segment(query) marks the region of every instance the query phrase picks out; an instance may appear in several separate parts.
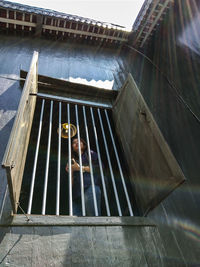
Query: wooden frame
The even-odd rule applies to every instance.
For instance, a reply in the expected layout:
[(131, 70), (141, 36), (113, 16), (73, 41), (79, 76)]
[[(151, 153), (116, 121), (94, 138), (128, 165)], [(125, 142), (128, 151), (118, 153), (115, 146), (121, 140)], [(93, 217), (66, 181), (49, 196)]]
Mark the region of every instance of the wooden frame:
[(156, 123), (132, 76), (130, 73), (118, 96), (113, 108), (113, 117), (117, 133), (121, 142), (126, 157), (130, 172), (131, 180), (134, 188), (137, 205), (143, 215), (145, 215), (156, 206), (174, 190), (178, 186), (185, 181), (184, 175)]
[[(102, 88), (98, 88), (90, 85), (88, 85), (77, 83), (72, 82), (64, 80), (42, 75), (38, 75), (38, 93), (50, 95), (54, 95), (56, 97), (61, 97), (78, 99), (82, 99), (82, 100), (105, 105), (112, 107), (115, 101), (118, 94), (118, 91), (114, 90), (110, 90)], [(21, 69), (20, 74), (20, 78), (22, 78), (26, 79), (27, 75), (27, 72)], [(20, 83), (22, 87), (24, 85), (24, 81), (22, 79)]]
[(12, 207), (15, 214), (17, 211), (18, 204), (20, 193), (22, 180), (29, 140), (32, 124), (34, 113), (36, 101), (36, 97), (29, 94), (37, 94), (37, 87), (38, 79), (37, 74), (38, 56), (38, 52), (34, 52), (29, 71), (23, 89), (21, 98), (18, 109), (13, 126), (4, 156), (2, 163), (2, 166), (6, 169), (9, 188)]

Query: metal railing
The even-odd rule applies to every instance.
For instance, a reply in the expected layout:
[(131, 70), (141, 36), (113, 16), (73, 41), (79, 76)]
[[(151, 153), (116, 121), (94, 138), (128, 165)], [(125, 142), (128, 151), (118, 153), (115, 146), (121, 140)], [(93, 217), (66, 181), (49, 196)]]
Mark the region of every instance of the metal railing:
[[(66, 215), (73, 216), (73, 175), (71, 158), (72, 156), (72, 147), (71, 128), (69, 127), (68, 139), (65, 139), (67, 150), (62, 152), (62, 143), (63, 141), (61, 136), (62, 128), (62, 121), (68, 123), (69, 126), (72, 123), (76, 125), (77, 133), (76, 137), (78, 140), (78, 163), (80, 167), (80, 187), (82, 216), (87, 216), (85, 198), (83, 165), (81, 151), (81, 137), (84, 136), (87, 144), (88, 158), (91, 182), (95, 216), (99, 216), (99, 211), (97, 205), (95, 186), (94, 171), (93, 161), (91, 155), (91, 142), (97, 153), (98, 162), (98, 166), (100, 177), (102, 193), (105, 205), (106, 216), (111, 216), (111, 202), (109, 198), (107, 178), (110, 177), (110, 185), (114, 194), (112, 201), (114, 200), (117, 210), (118, 216), (123, 216), (124, 212), (124, 205), (120, 204), (121, 193), (126, 201), (126, 209), (128, 210), (129, 216), (133, 216), (133, 211), (131, 202), (127, 188), (127, 179), (124, 175), (124, 171), (121, 162), (122, 155), (118, 153), (115, 135), (113, 132), (109, 112), (106, 108), (87, 106), (74, 103), (74, 104), (63, 102), (58, 99), (47, 100), (43, 98), (39, 101), (41, 102), (40, 116), (38, 128), (33, 130), (38, 133), (37, 134), (32, 171), (29, 196), (27, 214), (32, 214), (33, 196), (37, 194), (37, 190), (35, 190), (35, 183), (36, 179), (43, 179), (37, 177), (38, 158), (40, 153), (41, 139), (41, 134), (43, 130), (44, 120), (47, 125), (47, 117), (48, 119), (48, 136), (46, 135), (48, 140), (46, 150), (46, 164), (44, 178), (41, 213), (42, 215), (49, 214), (46, 210), (48, 185), (49, 185), (49, 168), (51, 152), (52, 136), (52, 130), (54, 133), (56, 128), (57, 146), (57, 174), (55, 186), (56, 186), (56, 192), (55, 215), (60, 215), (60, 207), (62, 204), (60, 200), (61, 180), (61, 158), (63, 153), (67, 154), (68, 170), (64, 179), (68, 179), (68, 193), (66, 194), (67, 202), (69, 207)], [(117, 188), (115, 174), (117, 170), (121, 185), (120, 193), (119, 190), (119, 185)], [(57, 113), (57, 122), (53, 117), (53, 113)], [(108, 166), (106, 174), (104, 166)], [(110, 152), (112, 146), (112, 156)], [(108, 145), (108, 137), (110, 141)], [(91, 135), (93, 136), (91, 141)]]

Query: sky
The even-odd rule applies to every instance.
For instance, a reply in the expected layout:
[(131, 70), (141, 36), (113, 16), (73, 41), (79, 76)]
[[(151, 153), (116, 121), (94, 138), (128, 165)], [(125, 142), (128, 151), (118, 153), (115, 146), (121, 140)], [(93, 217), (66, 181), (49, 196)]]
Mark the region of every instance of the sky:
[(62, 12), (74, 15), (77, 15), (93, 19), (116, 24), (127, 27), (125, 28), (130, 31), (135, 20), (143, 4), (144, 0), (100, 0), (72, 0), (42, 0), (38, 1), (34, 0), (16, 0), (11, 2), (15, 2), (23, 4), (45, 8), (51, 9)]

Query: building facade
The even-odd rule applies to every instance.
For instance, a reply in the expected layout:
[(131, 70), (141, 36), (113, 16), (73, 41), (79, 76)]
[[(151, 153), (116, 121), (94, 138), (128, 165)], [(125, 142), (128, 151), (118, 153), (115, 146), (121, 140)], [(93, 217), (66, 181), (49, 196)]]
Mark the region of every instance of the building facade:
[[(12, 215), (12, 193), (9, 189), (5, 169), (1, 168), (0, 202), (1, 228), (0, 261), (3, 266), (103, 266), (198, 266), (199, 262), (199, 178), (199, 145), (198, 134), (200, 130), (199, 121), (199, 49), (198, 44), (199, 6), (198, 1), (185, 1), (145, 1), (130, 34), (118, 26), (64, 14), (51, 13), (47, 10), (31, 9), (26, 6), (10, 4), (4, 0), (0, 2), (0, 20), (1, 34), (0, 38), (1, 120), (1, 147), (0, 151), (2, 161), (5, 152), (22, 92), (21, 82), (25, 82), (21, 70), (28, 71), (34, 50), (39, 52), (38, 69), (38, 83), (47, 83), (47, 78), (52, 87), (69, 87), (67, 97), (75, 98), (78, 94), (76, 90), (90, 91), (95, 90), (96, 97), (83, 93), (78, 99), (113, 105), (112, 110), (113, 123), (129, 170), (130, 182), (127, 186), (133, 188), (129, 195), (135, 216), (104, 216), (88, 217), (60, 216), (35, 214), (27, 216), (27, 211)], [(132, 116), (138, 102), (139, 120)], [(176, 178), (168, 183), (171, 171)], [(149, 127), (141, 128), (140, 123), (148, 123)], [(45, 85), (38, 84), (41, 94)], [(148, 138), (157, 136), (156, 142)], [(112, 89), (107, 92), (101, 87)], [(97, 87), (103, 94), (97, 94)], [(76, 82), (86, 83), (85, 87)], [(136, 141), (131, 150), (132, 140)], [(74, 88), (70, 82), (75, 82)], [(132, 131), (136, 134), (134, 140)], [(161, 154), (166, 156), (164, 160)], [(127, 142), (128, 146), (123, 145)]]

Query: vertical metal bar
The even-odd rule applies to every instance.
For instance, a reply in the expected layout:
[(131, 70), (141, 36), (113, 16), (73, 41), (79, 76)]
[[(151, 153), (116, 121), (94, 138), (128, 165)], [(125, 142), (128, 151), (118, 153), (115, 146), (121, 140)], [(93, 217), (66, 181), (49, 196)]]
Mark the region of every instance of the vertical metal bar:
[(31, 214), (32, 204), (33, 194), (35, 181), (35, 177), (37, 165), (38, 155), (40, 142), (41, 134), (42, 125), (43, 117), (44, 107), (45, 101), (43, 98), (42, 103), (40, 116), (40, 120), (38, 132), (37, 143), (36, 147), (34, 163), (32, 177), (31, 185), (30, 190), (29, 198), (28, 209), (27, 214)]
[(57, 184), (56, 201), (56, 215), (59, 215), (60, 207), (60, 170), (61, 154), (61, 119), (62, 109), (62, 105), (60, 101), (59, 103), (59, 126), (58, 143), (58, 154), (57, 171)]
[(124, 190), (127, 202), (129, 210), (130, 216), (133, 216), (134, 215), (132, 209), (129, 197), (126, 186), (125, 182), (124, 177), (121, 166), (118, 154), (115, 143), (111, 127), (109, 118), (107, 112), (106, 108), (104, 111), (106, 116), (107, 123), (109, 128), (110, 135), (111, 137), (114, 150), (117, 161), (118, 166), (120, 173), (121, 178)]
[(53, 105), (53, 101), (51, 101), (50, 111), (49, 126), (48, 144), (47, 151), (46, 165), (45, 174), (45, 179), (44, 186), (43, 197), (42, 214), (43, 215), (45, 215), (46, 209), (46, 205), (47, 189), (48, 180), (49, 166), (50, 149), (51, 143), (51, 139), (52, 125), (52, 121)]
[(110, 171), (113, 187), (116, 200), (117, 204), (117, 205), (119, 216), (122, 216), (121, 208), (120, 205), (117, 191), (115, 182), (113, 173), (112, 166), (109, 153), (106, 139), (103, 125), (101, 116), (99, 108), (98, 107), (98, 112), (101, 128), (103, 136), (105, 147), (107, 157)]
[(98, 158), (100, 170), (101, 177), (103, 189), (105, 200), (106, 208), (107, 212), (107, 216), (110, 216), (110, 210), (108, 200), (106, 188), (104, 175), (102, 166), (102, 162), (100, 152), (99, 146), (97, 133), (96, 128), (93, 112), (93, 110), (91, 106), (90, 109), (92, 120), (94, 133), (95, 137), (95, 141), (96, 145)]
[(93, 169), (92, 165), (91, 154), (89, 138), (87, 123), (86, 117), (85, 106), (83, 106), (83, 110), (84, 120), (86, 136), (87, 141), (88, 155), (89, 159), (89, 163), (91, 178), (92, 188), (93, 194), (94, 206), (95, 212), (95, 216), (98, 216), (98, 210), (97, 205), (96, 194), (94, 184), (94, 180)]
[(78, 142), (79, 154), (79, 159), (80, 171), (81, 193), (82, 209), (82, 215), (85, 216), (86, 214), (85, 209), (85, 205), (84, 188), (84, 183), (83, 179), (82, 162), (81, 151), (80, 140), (80, 132), (79, 125), (78, 108), (76, 104), (75, 106), (76, 119), (77, 129)]
[(69, 215), (72, 216), (73, 216), (73, 212), (72, 195), (72, 176), (71, 159), (71, 136), (70, 119), (70, 104), (67, 104), (68, 123), (68, 158), (69, 174)]

